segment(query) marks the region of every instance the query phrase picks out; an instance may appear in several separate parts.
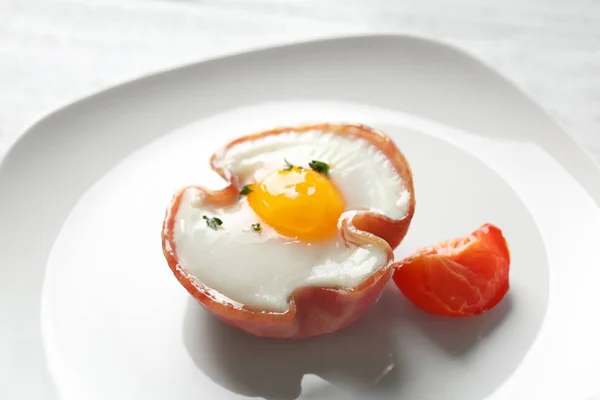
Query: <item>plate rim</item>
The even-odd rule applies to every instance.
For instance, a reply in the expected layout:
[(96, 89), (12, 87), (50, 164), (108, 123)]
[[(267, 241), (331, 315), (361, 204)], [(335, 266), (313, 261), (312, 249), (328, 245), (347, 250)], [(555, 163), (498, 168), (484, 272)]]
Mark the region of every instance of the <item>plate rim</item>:
[[(256, 44), (240, 50), (229, 51), (169, 67), (143, 73), (131, 79), (115, 82), (72, 100), (59, 105), (35, 117), (19, 131), (16, 138), (4, 151), (0, 156), (0, 168), (2, 168), (4, 161), (18, 144), (33, 130), (57, 114), (82, 102), (89, 101), (106, 93), (148, 79), (169, 74), (177, 70), (191, 68), (203, 64), (220, 61), (267, 51), (275, 51), (286, 48), (304, 45), (326, 44), (327, 43), (349, 41), (360, 39), (376, 40), (389, 39), (396, 40), (407, 39), (445, 48), (481, 65), (514, 89), (548, 119), (558, 130), (572, 141), (576, 146), (596, 168), (596, 172), (600, 173), (600, 161), (596, 161), (594, 157), (535, 100), (517, 84), (512, 80), (482, 60), (461, 47), (441, 39), (436, 39), (423, 35), (407, 33), (397, 33), (385, 31), (375, 31), (367, 33), (355, 33), (351, 32), (327, 35), (322, 37), (293, 39), (265, 45)], [(600, 198), (595, 199), (600, 205)]]

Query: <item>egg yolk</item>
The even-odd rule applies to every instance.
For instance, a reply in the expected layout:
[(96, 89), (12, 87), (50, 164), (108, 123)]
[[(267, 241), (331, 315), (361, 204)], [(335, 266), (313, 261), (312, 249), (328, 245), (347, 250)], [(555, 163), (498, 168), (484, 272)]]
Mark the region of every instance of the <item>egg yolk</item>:
[(308, 169), (294, 167), (288, 170), (280, 170), (269, 175), (261, 182), (255, 183), (250, 186), (251, 190), (247, 197), (249, 205), (254, 211), (265, 223), (284, 236), (304, 241), (315, 241), (330, 238), (336, 234), (338, 220), (344, 210), (344, 203), (342, 195), (334, 184), (324, 175)]

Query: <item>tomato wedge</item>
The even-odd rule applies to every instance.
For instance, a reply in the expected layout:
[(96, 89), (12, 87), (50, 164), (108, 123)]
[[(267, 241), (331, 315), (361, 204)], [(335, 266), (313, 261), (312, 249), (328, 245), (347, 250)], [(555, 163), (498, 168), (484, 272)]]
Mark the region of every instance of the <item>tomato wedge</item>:
[(421, 249), (398, 263), (393, 278), (394, 282), (406, 297), (417, 307), (431, 314), (456, 317), (478, 315), (492, 308), (502, 300), (509, 288), (509, 274), (510, 256), (507, 244), (500, 229), (490, 224), (484, 224), (469, 235), (442, 242), (430, 247)]

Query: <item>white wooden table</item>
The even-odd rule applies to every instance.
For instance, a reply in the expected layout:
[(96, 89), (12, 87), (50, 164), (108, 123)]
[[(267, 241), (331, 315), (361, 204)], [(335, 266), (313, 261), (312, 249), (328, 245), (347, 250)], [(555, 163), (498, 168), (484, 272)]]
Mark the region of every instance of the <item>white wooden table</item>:
[(121, 0), (0, 0), (0, 157), (25, 128), (41, 116), (82, 96), (147, 73), (247, 48), (304, 39), (360, 32), (392, 32), (416, 34), (454, 44), (493, 66), (532, 97), (600, 163), (600, 1), (590, 0), (329, 0)]

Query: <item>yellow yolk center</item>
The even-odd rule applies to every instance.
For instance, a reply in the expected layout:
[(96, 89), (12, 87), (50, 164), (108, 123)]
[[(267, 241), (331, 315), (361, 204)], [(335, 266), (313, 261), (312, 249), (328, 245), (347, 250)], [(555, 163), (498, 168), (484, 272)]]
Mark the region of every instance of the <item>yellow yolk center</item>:
[(263, 221), (282, 235), (304, 241), (314, 241), (328, 238), (334, 236), (337, 231), (337, 222), (344, 209), (344, 203), (342, 195), (329, 178), (312, 170), (294, 167), (289, 170), (283, 170), (275, 172), (265, 178), (262, 182), (251, 185), (251, 191), (247, 197), (250, 206)]

